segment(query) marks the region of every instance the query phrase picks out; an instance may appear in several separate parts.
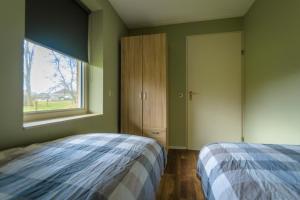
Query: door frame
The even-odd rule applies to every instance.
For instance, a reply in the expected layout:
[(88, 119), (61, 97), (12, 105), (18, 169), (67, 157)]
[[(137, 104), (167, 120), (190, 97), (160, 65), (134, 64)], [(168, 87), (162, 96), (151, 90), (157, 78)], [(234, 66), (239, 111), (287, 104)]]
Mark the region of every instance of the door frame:
[(186, 93), (185, 91), (186, 99), (186, 135), (185, 139), (186, 141), (185, 143), (186, 149), (191, 150), (196, 150), (194, 149), (190, 149), (189, 146), (189, 136), (190, 134), (188, 130), (189, 130), (189, 102), (189, 78), (188, 74), (189, 70), (188, 59), (188, 40), (189, 38), (198, 36), (203, 35), (213, 35), (217, 34), (236, 33), (241, 33), (241, 37), (242, 39), (241, 43), (242, 47), (241, 58), (242, 61), (241, 66), (241, 96), (242, 94), (241, 101), (241, 142), (244, 142), (245, 138), (244, 131), (244, 120), (245, 112), (244, 114), (245, 102), (245, 52), (244, 54), (245, 48), (245, 36), (244, 31), (239, 31), (221, 32), (215, 33), (195, 34), (189, 35), (185, 37), (186, 39)]

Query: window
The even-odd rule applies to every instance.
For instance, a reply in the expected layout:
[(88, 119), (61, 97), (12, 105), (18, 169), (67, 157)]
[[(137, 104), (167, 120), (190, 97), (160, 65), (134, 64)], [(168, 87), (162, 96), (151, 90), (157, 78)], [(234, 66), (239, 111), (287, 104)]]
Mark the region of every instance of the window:
[(85, 110), (85, 63), (83, 62), (50, 49), (46, 48), (25, 39), (24, 44), (24, 68), (23, 72), (24, 82), (23, 86), (24, 98), (24, 102), (23, 110), (29, 121), (31, 120), (29, 116), (31, 115), (35, 115), (35, 119), (39, 119), (38, 114), (44, 115), (42, 118), (51, 118), (47, 114), (55, 112), (57, 113), (52, 115), (52, 117), (58, 117), (57, 111), (65, 115), (78, 113), (74, 111), (79, 111), (81, 112)]

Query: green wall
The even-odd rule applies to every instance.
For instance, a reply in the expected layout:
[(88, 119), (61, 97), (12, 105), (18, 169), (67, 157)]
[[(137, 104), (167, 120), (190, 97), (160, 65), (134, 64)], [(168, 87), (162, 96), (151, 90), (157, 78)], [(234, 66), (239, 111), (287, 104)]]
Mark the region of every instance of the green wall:
[(130, 35), (158, 33), (163, 32), (167, 33), (169, 49), (168, 77), (169, 81), (169, 146), (175, 146), (186, 147), (186, 97), (182, 98), (179, 98), (179, 93), (183, 93), (186, 94), (186, 36), (190, 35), (223, 32), (228, 32), (239, 31), (243, 29), (243, 18), (233, 18), (231, 19), (217, 20), (211, 21), (190, 23), (171, 25), (139, 29), (129, 30)]
[(245, 119), (245, 125), (244, 129), (246, 142), (300, 144), (300, 10), (300, 0), (290, 0), (286, 1), (278, 0), (258, 0), (253, 6), (246, 16), (245, 21), (246, 68), (245, 75), (246, 92)]
[[(118, 80), (119, 60), (119, 38), (127, 33), (127, 28), (113, 9), (107, 0), (97, 0), (101, 6), (103, 14), (103, 56), (104, 78), (104, 103), (103, 108), (104, 115), (102, 116), (70, 121), (62, 123), (26, 129), (23, 129), (23, 119), (22, 106), (23, 102), (22, 75), (22, 64), (23, 60), (22, 49), (22, 45), (24, 37), (25, 27), (25, 0), (0, 0), (0, 25), (1, 29), (0, 46), (0, 136), (0, 149), (6, 148), (49, 140), (73, 134), (91, 132), (116, 132), (118, 128), (118, 88), (119, 84)], [(108, 95), (110, 89), (113, 95)]]
[[(179, 98), (179, 93), (186, 93), (186, 36), (190, 35), (245, 30), (245, 45), (246, 49), (245, 68), (245, 108), (244, 129), (246, 141), (264, 143), (280, 143), (299, 144), (300, 138), (300, 88), (300, 58), (299, 54), (300, 44), (300, 11), (300, 0), (290, 0), (284, 4), (281, 0), (258, 0), (244, 18), (237, 18), (181, 24), (129, 30), (130, 35), (166, 32), (168, 36), (169, 52), (169, 112), (170, 146), (186, 146), (186, 97)], [(102, 9), (103, 61), (104, 75), (103, 116), (88, 118), (33, 128), (23, 129), (22, 96), (22, 45), (25, 29), (25, 1), (9, 0), (2, 0), (0, 4), (0, 25), (2, 30), (0, 40), (0, 138), (0, 149), (16, 146), (45, 141), (73, 134), (91, 132), (116, 132), (118, 128), (119, 44), (119, 38), (127, 34), (127, 28), (106, 0), (97, 0)], [(103, 90), (99, 85), (99, 91)], [(112, 95), (107, 94), (111, 91)]]

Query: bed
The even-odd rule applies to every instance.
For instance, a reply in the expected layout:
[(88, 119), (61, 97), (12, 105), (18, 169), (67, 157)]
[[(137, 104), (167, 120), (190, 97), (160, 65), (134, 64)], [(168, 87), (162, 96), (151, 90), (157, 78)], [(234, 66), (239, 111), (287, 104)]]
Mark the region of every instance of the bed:
[(207, 200), (253, 200), (257, 199), (268, 200), (300, 200), (300, 146), (286, 145), (267, 145), (259, 144), (237, 143), (217, 143), (205, 146), (200, 152), (197, 167), (197, 173), (201, 180), (204, 194)]
[(149, 138), (123, 134), (87, 134), (83, 135), (77, 135), (42, 144), (30, 146), (26, 148), (18, 148), (0, 153), (0, 200), (11, 199), (79, 199), (122, 199), (126, 200), (145, 199), (153, 200), (166, 164), (166, 153), (163, 147), (154, 140)]

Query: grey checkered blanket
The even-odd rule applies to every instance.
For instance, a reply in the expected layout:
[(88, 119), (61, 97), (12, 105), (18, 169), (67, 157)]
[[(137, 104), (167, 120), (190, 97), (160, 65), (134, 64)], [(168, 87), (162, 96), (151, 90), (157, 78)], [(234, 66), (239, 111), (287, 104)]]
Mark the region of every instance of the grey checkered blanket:
[(207, 199), (210, 200), (251, 200), (259, 199), (266, 200), (300, 200), (300, 146), (286, 145), (266, 145), (258, 144), (236, 143), (218, 143), (205, 146), (200, 153), (198, 163), (198, 174), (201, 178), (203, 190)]
[(166, 156), (164, 148), (152, 139), (136, 136), (121, 134), (88, 134), (74, 136), (43, 144), (30, 150), (24, 150), (25, 154), (20, 154), (15, 158), (6, 163), (2, 163), (0, 169), (0, 199), (55, 199), (60, 200), (73, 199), (124, 199), (128, 200), (139, 199), (155, 199), (155, 193), (166, 164)]

